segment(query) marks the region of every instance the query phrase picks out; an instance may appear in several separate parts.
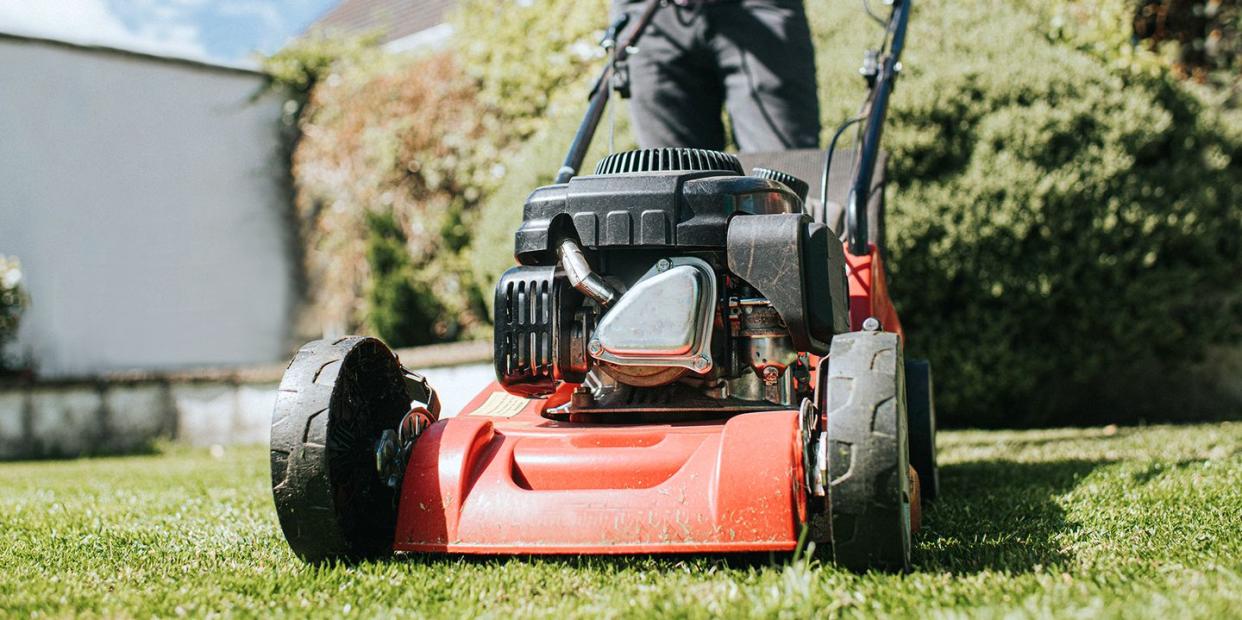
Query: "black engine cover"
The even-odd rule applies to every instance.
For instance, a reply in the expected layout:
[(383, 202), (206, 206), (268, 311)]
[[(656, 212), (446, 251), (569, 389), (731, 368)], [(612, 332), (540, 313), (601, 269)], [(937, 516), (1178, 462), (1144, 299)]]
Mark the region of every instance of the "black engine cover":
[(559, 380), (579, 382), (583, 379), (582, 372), (574, 369), (575, 363), (583, 365), (582, 352), (571, 351), (568, 329), (573, 321), (574, 311), (581, 302), (581, 295), (567, 284), (564, 277), (556, 277), (556, 267), (532, 267), (519, 266), (510, 269), (503, 274), (496, 290), (494, 314), (494, 364), (498, 382), (509, 392), (526, 396), (541, 396), (553, 392)]
[(722, 249), (726, 246), (728, 221), (736, 213), (758, 214), (801, 213), (802, 201), (787, 186), (771, 180), (737, 175), (729, 171), (663, 171), (653, 172), (581, 176), (563, 184), (541, 187), (531, 194), (525, 205), (523, 222), (516, 234), (515, 255), (519, 263), (530, 265), (555, 264), (554, 232), (573, 232), (584, 247), (595, 249), (630, 247), (643, 248)]
[(822, 355), (827, 354), (833, 335), (848, 331), (848, 288), (844, 254), (841, 244), (824, 225), (812, 223), (809, 216), (800, 214), (735, 218), (728, 229), (727, 261), (730, 271), (750, 284), (769, 300), (784, 322), (796, 349)]

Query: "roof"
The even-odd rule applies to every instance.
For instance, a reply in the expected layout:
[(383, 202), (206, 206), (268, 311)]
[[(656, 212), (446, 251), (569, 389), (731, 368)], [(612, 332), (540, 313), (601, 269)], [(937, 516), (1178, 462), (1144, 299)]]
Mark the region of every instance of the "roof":
[(449, 11), (457, 6), (458, 0), (342, 0), (339, 4), (314, 23), (310, 28), (332, 32), (356, 35), (380, 32), (383, 42), (391, 42), (439, 26), (445, 22)]
[(141, 59), (173, 64), (201, 69), (260, 76), (266, 74), (257, 67), (249, 64), (230, 64), (171, 55), (167, 55), (95, 44), (88, 42), (80, 42), (36, 36), (13, 32), (0, 31), (0, 41), (10, 41), (27, 43)]

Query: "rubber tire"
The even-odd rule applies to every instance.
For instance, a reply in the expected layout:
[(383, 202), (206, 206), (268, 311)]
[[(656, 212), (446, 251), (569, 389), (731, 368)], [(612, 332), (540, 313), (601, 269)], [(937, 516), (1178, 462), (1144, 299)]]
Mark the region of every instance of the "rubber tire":
[(833, 552), (837, 563), (856, 571), (875, 569), (905, 571), (910, 567), (911, 540), (909, 464), (903, 357), (900, 341), (896, 334), (877, 331), (848, 333), (835, 336), (831, 344), (825, 389), (828, 433), (829, 506), (832, 516)]
[(936, 425), (932, 369), (929, 361), (918, 359), (905, 361), (909, 448), (910, 463), (915, 469), (919, 477), (922, 504), (926, 505), (938, 496), (939, 485), (938, 470), (936, 455)]
[(321, 340), (308, 343), (296, 355), (285, 372), (279, 388), (271, 429), (271, 469), (273, 494), (281, 527), (291, 549), (307, 563), (335, 559), (356, 560), (380, 557), (391, 553), (396, 521), (396, 493), (381, 482), (375, 468), (375, 444), (384, 429), (396, 429), (411, 404), (398, 358), (382, 343), (374, 338), (348, 337), (332, 341)]

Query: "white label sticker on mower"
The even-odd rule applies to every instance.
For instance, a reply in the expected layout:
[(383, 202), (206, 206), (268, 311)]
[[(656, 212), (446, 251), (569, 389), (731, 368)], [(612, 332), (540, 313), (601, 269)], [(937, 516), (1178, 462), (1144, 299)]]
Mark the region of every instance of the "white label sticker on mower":
[(483, 404), (467, 415), (512, 418), (523, 410), (528, 403), (528, 399), (502, 392), (495, 392), (489, 396)]

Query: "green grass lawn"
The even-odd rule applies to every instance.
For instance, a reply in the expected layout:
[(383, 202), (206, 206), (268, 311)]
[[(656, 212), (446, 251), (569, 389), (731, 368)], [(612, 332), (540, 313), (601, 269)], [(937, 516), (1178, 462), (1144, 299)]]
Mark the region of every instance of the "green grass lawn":
[(279, 533), (269, 492), (265, 449), (229, 449), (221, 455), (175, 448), (153, 456), (0, 465), (0, 616), (274, 616), (333, 615), (387, 616), (399, 612), (432, 616), (647, 616), (708, 617), (846, 615), (1242, 618), (1242, 422), (1216, 425), (1023, 432), (957, 432), (941, 434), (943, 498), (925, 515), (925, 528), (916, 538), (914, 573), (853, 575), (814, 559), (690, 557), (663, 558), (483, 559), (419, 557), (353, 566), (305, 567), (292, 556)]

